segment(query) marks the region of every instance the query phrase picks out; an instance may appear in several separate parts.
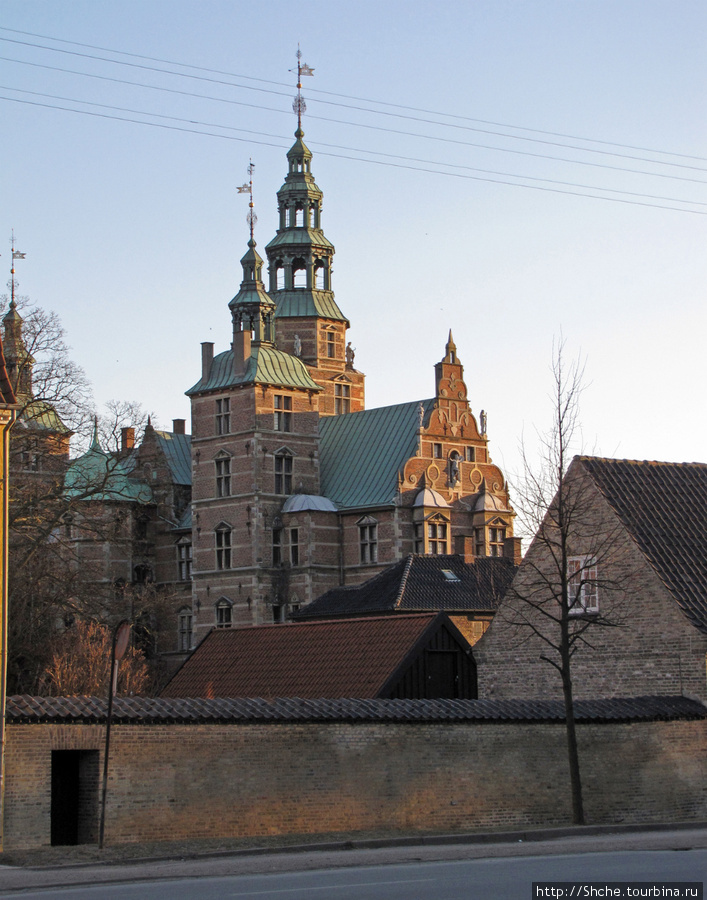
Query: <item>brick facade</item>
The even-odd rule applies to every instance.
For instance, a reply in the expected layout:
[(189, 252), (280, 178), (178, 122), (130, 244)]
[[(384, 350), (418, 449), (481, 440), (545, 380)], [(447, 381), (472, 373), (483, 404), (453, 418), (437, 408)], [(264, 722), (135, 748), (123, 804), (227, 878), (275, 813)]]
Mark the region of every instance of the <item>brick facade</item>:
[[(112, 732), (105, 843), (386, 829), (446, 832), (494, 828), (569, 824), (571, 816), (563, 723), (321, 723), (295, 722), (285, 724), (115, 725)], [(707, 816), (705, 743), (707, 724), (704, 719), (578, 725), (587, 818), (590, 823), (613, 823), (700, 820)], [(50, 843), (52, 750), (103, 750), (104, 728), (98, 725), (9, 724), (6, 755), (5, 845), (8, 850), (44, 846)]]
[[(570, 545), (571, 555), (597, 554), (598, 615), (585, 633), (587, 641), (578, 643), (572, 665), (574, 699), (650, 695), (683, 695), (707, 700), (706, 671), (707, 635), (691, 622), (593, 481), (576, 466), (569, 476), (582, 490), (582, 509), (576, 512), (581, 524)], [(546, 545), (536, 538), (528, 551), (512, 585), (483, 638), (475, 645), (480, 699), (562, 697), (560, 673), (541, 656), (557, 658), (546, 643), (518, 621), (526, 616), (557, 644), (559, 627), (522, 600), (542, 577), (550, 584), (559, 577)]]

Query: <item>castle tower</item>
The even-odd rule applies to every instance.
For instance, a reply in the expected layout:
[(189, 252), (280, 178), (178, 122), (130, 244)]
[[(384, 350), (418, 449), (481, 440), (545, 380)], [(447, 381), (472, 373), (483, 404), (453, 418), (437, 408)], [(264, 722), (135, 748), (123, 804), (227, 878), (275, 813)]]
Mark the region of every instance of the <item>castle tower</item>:
[(315, 182), (311, 169), (312, 153), (303, 141), (301, 118), (306, 107), (300, 93), (302, 74), (312, 74), (313, 70), (299, 62), (302, 55), (298, 53), (298, 94), (294, 104), (299, 119), (294, 142), (287, 154), (288, 170), (284, 183), (278, 192), (279, 226), (276, 235), (266, 247), (269, 271), (269, 293), (276, 304), (278, 346), (302, 359), (310, 370), (312, 376), (323, 388), (320, 404), (320, 414), (329, 415), (357, 411), (365, 408), (364, 376), (353, 368), (353, 351), (347, 343), (346, 333), (350, 323), (336, 303), (332, 286), (332, 266), (335, 249), (322, 230), (322, 192)]

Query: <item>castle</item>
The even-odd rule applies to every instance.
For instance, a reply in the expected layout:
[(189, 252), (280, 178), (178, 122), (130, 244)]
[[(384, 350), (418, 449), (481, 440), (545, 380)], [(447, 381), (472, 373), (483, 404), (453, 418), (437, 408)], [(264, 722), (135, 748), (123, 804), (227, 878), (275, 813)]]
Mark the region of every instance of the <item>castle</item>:
[(192, 403), (192, 627), (196, 643), (211, 628), (282, 621), (335, 585), (360, 583), (408, 554), (461, 554), (469, 561), (477, 557), (506, 556), (519, 561), (519, 541), (513, 537), (513, 513), (503, 472), (490, 460), (484, 412), (478, 420), (471, 411), (462, 367), (451, 332), (435, 372), (433, 397), (384, 408), (365, 410), (364, 375), (354, 367), (354, 355), (346, 338), (349, 321), (335, 300), (331, 277), (334, 248), (322, 229), (322, 194), (311, 171), (312, 156), (299, 126), (287, 155), (288, 171), (278, 195), (279, 228), (267, 248), (267, 290), (252, 227), (239, 291), (229, 303), (233, 327), (231, 348), (214, 356), (214, 344), (202, 343), (202, 378), (187, 391)]

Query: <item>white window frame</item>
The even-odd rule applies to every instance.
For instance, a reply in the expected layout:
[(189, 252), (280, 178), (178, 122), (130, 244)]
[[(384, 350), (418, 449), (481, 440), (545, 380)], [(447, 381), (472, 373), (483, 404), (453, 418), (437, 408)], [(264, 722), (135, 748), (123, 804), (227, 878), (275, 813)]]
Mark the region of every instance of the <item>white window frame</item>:
[(567, 586), (569, 615), (595, 614), (599, 612), (599, 596), (597, 580), (597, 567), (596, 560), (590, 555), (568, 557), (567, 570), (568, 579)]

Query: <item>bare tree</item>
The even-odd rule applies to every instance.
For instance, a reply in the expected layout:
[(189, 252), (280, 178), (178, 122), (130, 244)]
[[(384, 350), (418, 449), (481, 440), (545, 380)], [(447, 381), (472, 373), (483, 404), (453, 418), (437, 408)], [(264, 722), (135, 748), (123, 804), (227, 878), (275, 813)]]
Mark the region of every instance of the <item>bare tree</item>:
[[(111, 623), (111, 597), (95, 589), (105, 575), (100, 572), (101, 552), (77, 557), (78, 540), (84, 548), (92, 542), (97, 546), (115, 539), (116, 521), (123, 513), (106, 506), (106, 499), (125, 471), (119, 450), (121, 429), (130, 424), (141, 438), (147, 417), (138, 404), (110, 401), (104, 414), (96, 418), (91, 390), (83, 370), (73, 362), (57, 315), (30, 304), (27, 298), (19, 297), (7, 309), (7, 298), (0, 298), (0, 313), (8, 311), (3, 320), (8, 371), (21, 406), (10, 444), (9, 575), (8, 679), (12, 691), (34, 692), (47, 665), (57, 634), (80, 617)], [(87, 465), (85, 479), (74, 469), (71, 490), (67, 490), (67, 471), (81, 462), (70, 458), (70, 438), (74, 454), (85, 452), (91, 445), (96, 427), (107, 452), (93, 456), (105, 465)]]
[[(53, 696), (105, 696), (108, 690), (112, 634), (110, 629), (93, 621), (78, 621), (55, 640), (51, 659), (43, 675), (42, 682), (43, 693)], [(136, 648), (130, 646), (120, 665), (118, 687), (120, 694), (140, 694), (145, 692), (150, 682), (150, 675), (144, 655)]]
[[(584, 824), (585, 818), (573, 698), (573, 663), (579, 650), (592, 651), (592, 630), (621, 625), (626, 616), (620, 600), (624, 597), (625, 577), (619, 577), (619, 523), (597, 513), (596, 488), (578, 460), (570, 465), (581, 441), (579, 412), (584, 376), (584, 364), (576, 360), (566, 365), (563, 341), (553, 348), (553, 423), (547, 432), (540, 434), (540, 453), (535, 464), (522, 444), (523, 472), (515, 492), (515, 505), (525, 532), (535, 536), (502, 607), (502, 616), (516, 635), (516, 646), (523, 644), (556, 671), (561, 681), (566, 723), (566, 735), (574, 824)], [(598, 604), (598, 595), (613, 594), (616, 602)]]

